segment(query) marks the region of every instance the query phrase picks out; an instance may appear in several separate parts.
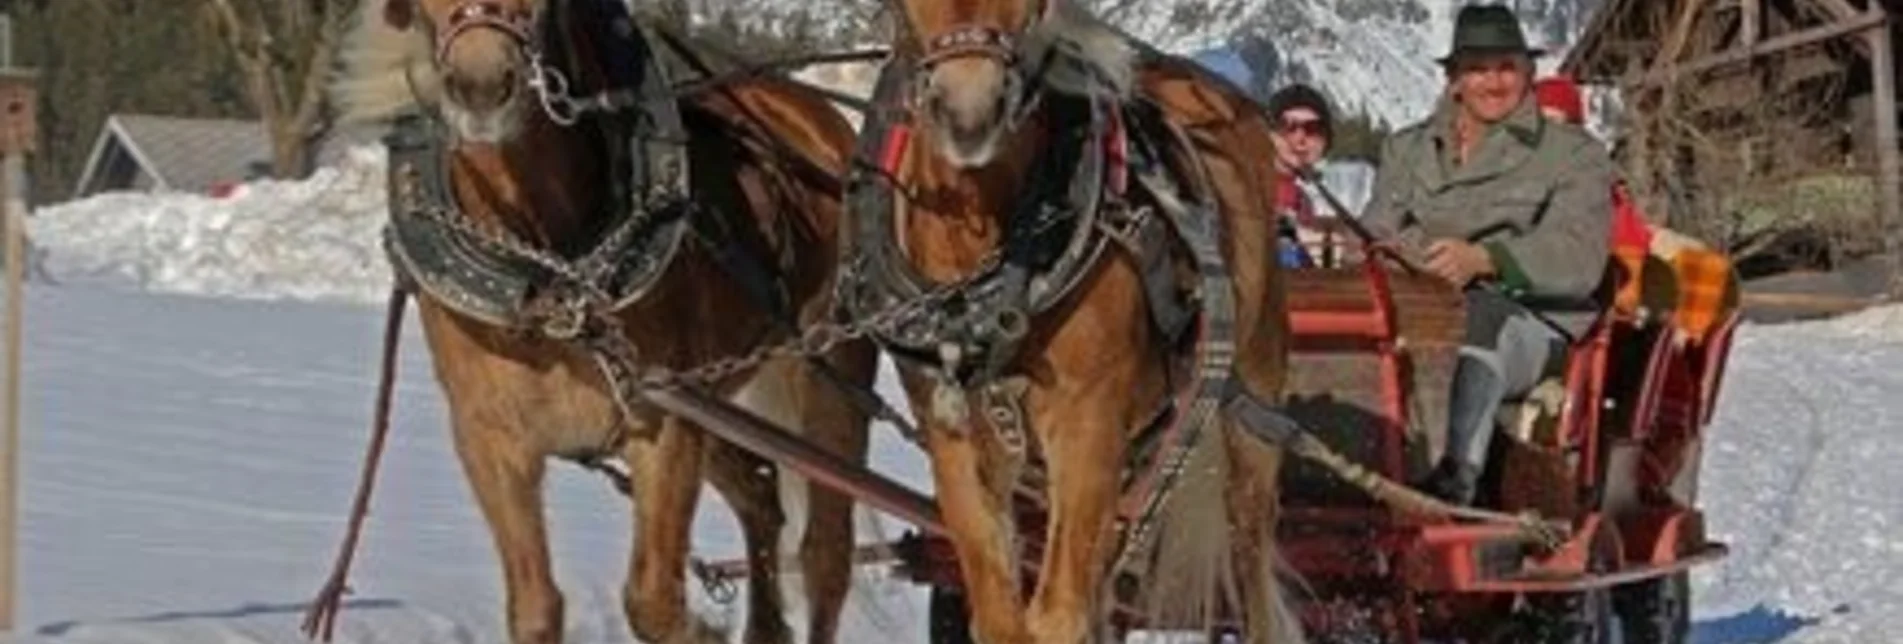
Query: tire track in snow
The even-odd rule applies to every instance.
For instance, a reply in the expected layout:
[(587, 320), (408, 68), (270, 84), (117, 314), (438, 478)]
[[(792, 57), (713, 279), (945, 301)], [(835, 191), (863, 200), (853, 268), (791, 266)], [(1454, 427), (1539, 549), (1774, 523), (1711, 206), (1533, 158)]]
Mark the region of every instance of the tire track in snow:
[[(1785, 369), (1780, 368), (1770, 373), (1776, 383), (1787, 391), (1789, 401), (1803, 406), (1808, 422), (1802, 423), (1804, 431), (1804, 447), (1795, 474), (1779, 490), (1778, 505), (1763, 547), (1753, 554), (1743, 576), (1762, 578), (1776, 555), (1784, 550), (1797, 523), (1796, 519), (1804, 507), (1801, 492), (1809, 486), (1828, 439), (1827, 433), (1823, 430), (1826, 413), (1820, 409), (1815, 396), (1804, 391)], [(1727, 567), (1723, 578), (1733, 578), (1731, 572), (1740, 568)]]

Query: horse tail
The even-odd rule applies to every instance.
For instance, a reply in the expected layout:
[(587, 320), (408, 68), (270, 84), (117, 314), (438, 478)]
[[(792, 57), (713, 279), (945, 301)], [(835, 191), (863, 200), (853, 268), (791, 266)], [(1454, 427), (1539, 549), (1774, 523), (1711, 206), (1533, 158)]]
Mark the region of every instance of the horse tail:
[[(734, 402), (776, 425), (802, 434), (804, 429), (799, 408), (800, 398), (792, 379), (800, 365), (796, 360), (782, 359), (765, 362), (734, 395)], [(774, 556), (784, 572), (790, 570), (789, 566), (797, 566), (799, 544), (804, 535), (808, 505), (804, 478), (786, 468), (776, 468), (777, 500), (784, 522), (774, 546)], [(779, 580), (784, 595), (798, 596), (798, 589), (786, 586), (789, 575), (782, 574)]]
[[(1157, 623), (1209, 632), (1226, 615), (1248, 615), (1271, 623), (1270, 641), (1297, 644), (1305, 641), (1292, 596), (1281, 584), (1279, 572), (1292, 571), (1279, 557), (1273, 521), (1278, 511), (1281, 450), (1257, 441), (1226, 411), (1204, 407), (1213, 402), (1207, 392), (1179, 407), (1183, 422), (1202, 422), (1203, 431), (1162, 514), (1146, 608)], [(1286, 284), (1279, 279), (1262, 230), (1269, 218), (1253, 216), (1250, 190), (1223, 190), (1213, 176), (1219, 168), (1242, 174), (1229, 185), (1267, 185), (1249, 171), (1266, 167), (1266, 162), (1250, 164), (1251, 155), (1229, 153), (1206, 160), (1188, 152), (1196, 149), (1187, 133), (1174, 129), (1182, 172), (1201, 177), (1195, 182), (1221, 195), (1226, 206), (1219, 212), (1224, 239), (1219, 250), (1198, 250), (1199, 261), (1230, 265), (1231, 308), (1236, 385), (1270, 399), (1278, 398), (1286, 371), (1286, 317)], [(1168, 190), (1153, 190), (1166, 212), (1183, 212), (1185, 206)], [(1243, 136), (1260, 131), (1242, 127)], [(1224, 400), (1236, 391), (1212, 396)]]
[(1192, 451), (1166, 506), (1161, 510), (1151, 567), (1144, 576), (1145, 611), (1150, 617), (1147, 622), (1208, 632), (1225, 604), (1232, 605), (1239, 601), (1238, 578), (1233, 562), (1233, 539), (1224, 491), (1228, 478), (1228, 447), (1219, 435), (1205, 435)]

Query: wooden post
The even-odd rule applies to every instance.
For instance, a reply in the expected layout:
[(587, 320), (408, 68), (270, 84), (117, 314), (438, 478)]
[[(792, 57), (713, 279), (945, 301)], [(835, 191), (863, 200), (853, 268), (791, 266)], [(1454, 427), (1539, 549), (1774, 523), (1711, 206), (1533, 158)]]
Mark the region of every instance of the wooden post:
[(7, 288), (5, 336), (6, 354), (4, 460), (0, 465), (0, 631), (12, 631), (15, 619), (15, 604), (18, 499), (20, 388), (25, 250), (24, 233), (26, 204), (25, 155), (23, 151), (5, 151), (3, 163), (5, 178), (5, 268)]
[(1885, 17), (1866, 36), (1870, 45), (1873, 92), (1873, 113), (1878, 164), (1877, 178), (1878, 196), (1884, 230), (1884, 250), (1891, 269), (1890, 292), (1892, 296), (1903, 295), (1903, 259), (1898, 256), (1903, 250), (1903, 186), (1898, 175), (1903, 172), (1903, 159), (1899, 158), (1898, 118), (1896, 96), (1896, 72), (1893, 53), (1892, 24), (1880, 3), (1872, 3), (1870, 11)]
[(20, 358), (24, 301), (25, 232), (27, 205), (26, 157), (35, 150), (37, 135), (34, 105), (37, 99), (34, 83), (37, 74), (29, 70), (0, 69), (0, 176), (4, 193), (4, 231), (5, 273), (7, 285), (5, 312), (5, 414), (0, 459), (0, 632), (11, 631), (15, 626), (19, 489)]

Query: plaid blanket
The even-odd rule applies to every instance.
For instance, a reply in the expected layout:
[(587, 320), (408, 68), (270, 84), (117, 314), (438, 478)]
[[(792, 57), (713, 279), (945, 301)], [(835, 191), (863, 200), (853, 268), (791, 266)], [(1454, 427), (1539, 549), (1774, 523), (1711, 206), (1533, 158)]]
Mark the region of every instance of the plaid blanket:
[(1678, 282), (1679, 300), (1674, 320), (1693, 342), (1702, 341), (1727, 315), (1738, 307), (1740, 298), (1738, 279), (1728, 258), (1722, 254), (1708, 249), (1688, 249), (1670, 259)]
[(1613, 302), (1615, 309), (1624, 316), (1632, 316), (1651, 299), (1645, 291), (1647, 258), (1668, 265), (1671, 271), (1672, 290), (1676, 291), (1675, 304), (1670, 312), (1672, 321), (1691, 343), (1701, 341), (1740, 304), (1740, 285), (1729, 258), (1692, 238), (1660, 226), (1652, 225), (1648, 248), (1639, 248), (1628, 243), (1615, 245), (1612, 254), (1620, 269)]

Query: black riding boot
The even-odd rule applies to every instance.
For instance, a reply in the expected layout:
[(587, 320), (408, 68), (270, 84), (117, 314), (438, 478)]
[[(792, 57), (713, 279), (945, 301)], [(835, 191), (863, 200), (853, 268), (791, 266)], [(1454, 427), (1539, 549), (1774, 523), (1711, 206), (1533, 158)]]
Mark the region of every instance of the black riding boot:
[(1505, 379), (1493, 362), (1497, 359), (1490, 353), (1469, 348), (1462, 351), (1455, 368), (1448, 412), (1449, 426), (1446, 451), (1438, 465), (1421, 485), (1422, 491), (1447, 501), (1464, 505), (1471, 504), (1480, 478), (1485, 469), (1488, 452), (1495, 429), (1495, 416), (1505, 394)]

